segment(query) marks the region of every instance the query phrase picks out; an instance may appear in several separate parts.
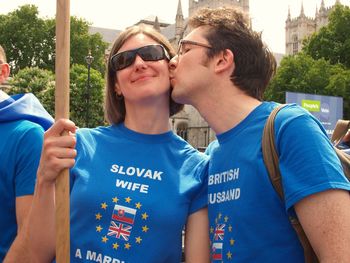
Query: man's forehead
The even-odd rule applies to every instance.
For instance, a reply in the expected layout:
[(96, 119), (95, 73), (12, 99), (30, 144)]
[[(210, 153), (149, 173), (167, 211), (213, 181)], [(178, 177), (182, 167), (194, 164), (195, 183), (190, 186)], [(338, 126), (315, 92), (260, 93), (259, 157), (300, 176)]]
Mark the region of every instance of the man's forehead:
[(202, 27), (198, 27), (190, 31), (190, 33), (186, 35), (185, 40), (195, 40), (197, 41), (202, 40), (206, 40), (205, 34), (207, 31), (206, 27), (200, 26)]

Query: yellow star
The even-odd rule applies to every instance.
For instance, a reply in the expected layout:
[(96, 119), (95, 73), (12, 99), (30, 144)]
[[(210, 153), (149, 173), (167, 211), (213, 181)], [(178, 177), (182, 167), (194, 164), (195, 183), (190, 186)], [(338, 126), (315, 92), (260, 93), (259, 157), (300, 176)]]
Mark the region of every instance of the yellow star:
[(220, 212), (218, 215), (218, 219), (221, 219), (222, 215)]
[(142, 227), (142, 232), (147, 232), (149, 229), (146, 225)]
[(231, 238), (230, 241), (230, 245), (233, 246), (235, 242), (235, 240)]
[(138, 237), (136, 237), (136, 243), (139, 243), (140, 244), (142, 240), (140, 236)]
[(147, 220), (148, 216), (148, 214), (146, 212), (142, 214), (142, 218), (143, 220)]
[(140, 209), (142, 205), (141, 204), (139, 201), (137, 204), (136, 202), (136, 208)]
[(113, 243), (113, 249), (117, 250), (119, 246), (118, 243)]
[(128, 198), (125, 198), (125, 202), (130, 203), (132, 199), (130, 197), (126, 197)]
[(108, 239), (106, 236), (103, 236), (102, 238), (102, 242), (107, 243)]
[(112, 198), (113, 203), (116, 203), (120, 200), (116, 197)]
[(100, 225), (96, 227), (96, 231), (98, 232), (102, 232), (101, 231), (103, 228), (100, 226), (102, 225)]
[(106, 209), (108, 205), (104, 202), (105, 203), (101, 203), (101, 208), (106, 210)]
[(225, 216), (224, 220), (226, 223), (229, 219), (229, 217), (227, 216)]
[(212, 227), (210, 227), (210, 233), (214, 233), (214, 228)]
[(229, 232), (232, 232), (232, 226), (230, 224), (228, 228)]
[(232, 253), (230, 251), (226, 254), (228, 259), (232, 259)]
[(125, 249), (130, 249), (131, 245), (128, 243), (127, 242), (124, 246)]
[(102, 217), (103, 216), (99, 213), (95, 214), (95, 216), (96, 220), (100, 220)]

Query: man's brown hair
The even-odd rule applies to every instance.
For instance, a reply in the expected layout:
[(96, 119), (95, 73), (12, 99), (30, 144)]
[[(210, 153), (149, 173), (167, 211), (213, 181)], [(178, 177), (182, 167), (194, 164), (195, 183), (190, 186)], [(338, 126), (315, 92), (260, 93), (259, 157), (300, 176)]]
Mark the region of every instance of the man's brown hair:
[(189, 18), (188, 26), (192, 29), (204, 26), (209, 26), (205, 36), (212, 48), (207, 50), (207, 54), (209, 59), (225, 49), (231, 50), (234, 55), (235, 68), (231, 75), (231, 81), (248, 95), (261, 100), (264, 92), (269, 82), (276, 70), (276, 62), (274, 57), (267, 47), (262, 41), (261, 34), (256, 32), (251, 29), (249, 18), (243, 12), (238, 9), (230, 7), (215, 8), (217, 9), (202, 8)]

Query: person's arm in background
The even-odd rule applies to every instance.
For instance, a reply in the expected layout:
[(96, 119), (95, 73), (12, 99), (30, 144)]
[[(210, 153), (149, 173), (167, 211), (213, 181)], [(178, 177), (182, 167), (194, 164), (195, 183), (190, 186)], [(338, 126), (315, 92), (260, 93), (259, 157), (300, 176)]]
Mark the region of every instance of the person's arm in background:
[(26, 218), (29, 212), (31, 205), (33, 197), (31, 194), (26, 196), (16, 197), (16, 210), (17, 228), (18, 226), (17, 232), (17, 236), (11, 246), (7, 253), (3, 263), (11, 263), (20, 262), (22, 263), (31, 262), (29, 257), (28, 248), (28, 242), (26, 234), (26, 230), (27, 226)]
[(203, 208), (195, 212), (189, 216), (187, 222), (185, 230), (185, 258), (186, 263), (205, 263), (210, 262), (210, 248), (209, 233), (209, 229), (208, 208)]

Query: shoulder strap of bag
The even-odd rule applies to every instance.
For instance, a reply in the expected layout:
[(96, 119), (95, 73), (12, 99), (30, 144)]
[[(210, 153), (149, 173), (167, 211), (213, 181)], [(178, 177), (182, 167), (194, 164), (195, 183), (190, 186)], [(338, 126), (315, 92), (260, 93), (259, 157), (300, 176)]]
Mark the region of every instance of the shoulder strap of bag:
[(337, 122), (331, 138), (331, 140), (334, 146), (336, 146), (341, 142), (343, 138), (346, 134), (350, 127), (350, 120), (338, 120)]
[[(284, 203), (284, 195), (283, 188), (281, 180), (281, 176), (279, 168), (279, 160), (278, 155), (276, 151), (274, 135), (274, 121), (277, 114), (286, 104), (281, 104), (274, 109), (269, 116), (264, 128), (262, 140), (262, 149), (264, 162), (269, 174), (270, 180), (275, 190), (280, 197)], [(304, 251), (304, 258), (306, 263), (314, 263), (319, 262), (304, 231), (298, 219), (298, 218), (290, 216), (289, 219), (290, 222), (297, 234)]]
[(281, 104), (273, 110), (268, 118), (264, 128), (262, 140), (262, 146), (263, 158), (271, 180), (272, 185), (282, 200), (284, 200), (284, 195), (283, 188), (281, 182), (281, 176), (279, 168), (279, 160), (278, 155), (276, 151), (274, 135), (274, 121), (277, 114), (286, 104)]

